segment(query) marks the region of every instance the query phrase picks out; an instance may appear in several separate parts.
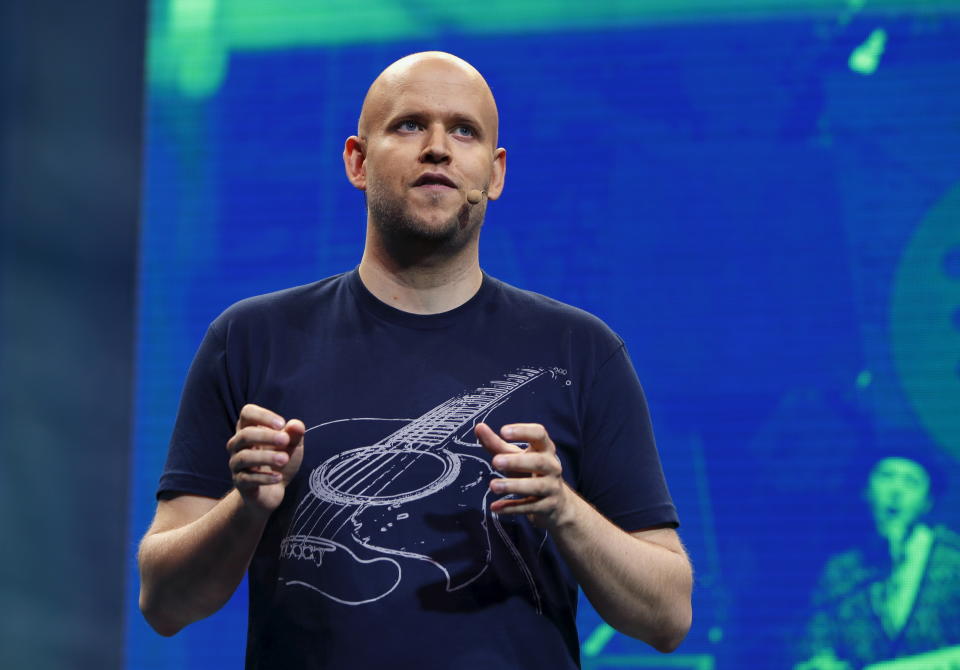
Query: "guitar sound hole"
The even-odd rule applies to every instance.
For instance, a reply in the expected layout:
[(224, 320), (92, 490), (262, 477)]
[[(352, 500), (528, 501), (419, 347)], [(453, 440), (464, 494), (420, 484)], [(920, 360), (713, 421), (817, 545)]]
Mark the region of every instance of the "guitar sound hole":
[(342, 505), (392, 505), (406, 503), (434, 493), (456, 480), (461, 468), (459, 457), (445, 450), (427, 451), (410, 448), (379, 445), (348, 450), (329, 459), (310, 474), (310, 486), (313, 494), (323, 500)]

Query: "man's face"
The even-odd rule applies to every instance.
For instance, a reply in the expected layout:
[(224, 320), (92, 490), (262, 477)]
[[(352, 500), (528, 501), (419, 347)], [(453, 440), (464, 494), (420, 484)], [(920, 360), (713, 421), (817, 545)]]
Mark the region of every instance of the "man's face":
[(878, 532), (886, 537), (893, 535), (900, 536), (930, 509), (930, 477), (921, 465), (906, 458), (885, 458), (876, 464), (870, 474), (867, 491), (867, 498), (871, 506)]
[(348, 175), (354, 185), (366, 191), (371, 220), (384, 234), (459, 246), (476, 234), (485, 212), (485, 201), (473, 206), (466, 202), (466, 193), (473, 189), (487, 190), (490, 199), (498, 197), (502, 189), (505, 166), (505, 151), (496, 148), (497, 114), (492, 97), (482, 80), (455, 64), (441, 59), (424, 59), (378, 80), (367, 99), (362, 116), (358, 152), (350, 155), (350, 139), (345, 152)]

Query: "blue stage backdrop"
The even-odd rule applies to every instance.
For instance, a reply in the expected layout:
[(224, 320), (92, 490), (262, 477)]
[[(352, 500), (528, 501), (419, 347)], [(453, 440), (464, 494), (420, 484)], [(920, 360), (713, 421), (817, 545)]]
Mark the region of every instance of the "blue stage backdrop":
[[(154, 0), (150, 33), (149, 88), (141, 253), (131, 535), (136, 539), (147, 529), (184, 374), (208, 323), (233, 301), (348, 270), (359, 262), (365, 219), (363, 199), (345, 180), (340, 153), (368, 84), (386, 64), (407, 53), (428, 49), (450, 50), (475, 64), (488, 79), (499, 102), (508, 169), (505, 196), (490, 206), (482, 238), (481, 264), (492, 275), (589, 310), (604, 319), (626, 340), (648, 395), (666, 473), (682, 518), (681, 532), (697, 571), (694, 627), (669, 668), (789, 668), (804, 660), (819, 578), (831, 556), (878, 540), (866, 495), (868, 473), (881, 457), (895, 455), (921, 461), (936, 482), (930, 527), (960, 529), (960, 131), (960, 16), (956, 3), (832, 1), (798, 3), (685, 1), (572, 3), (502, 0), (466, 8), (438, 2)], [(221, 613), (166, 640), (149, 630), (136, 608), (137, 576), (130, 554), (127, 668), (241, 668), (245, 636), (245, 587)], [(584, 601), (580, 618), (585, 668), (667, 667), (654, 651), (607, 628)]]

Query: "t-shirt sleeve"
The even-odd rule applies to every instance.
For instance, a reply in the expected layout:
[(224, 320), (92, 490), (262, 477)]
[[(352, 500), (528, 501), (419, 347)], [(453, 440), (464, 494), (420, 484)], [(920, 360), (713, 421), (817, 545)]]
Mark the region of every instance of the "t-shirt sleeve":
[(232, 479), (229, 469), (226, 442), (233, 435), (239, 411), (237, 390), (231, 382), (228, 370), (226, 343), (215, 322), (207, 331), (188, 372), (170, 442), (168, 455), (157, 493), (158, 499), (181, 493), (220, 498), (232, 488)]
[(588, 392), (583, 426), (584, 448), (578, 488), (583, 497), (614, 523), (629, 532), (660, 525), (678, 526), (678, 516), (667, 487), (655, 441), (647, 404), (641, 385), (623, 344), (602, 363)]

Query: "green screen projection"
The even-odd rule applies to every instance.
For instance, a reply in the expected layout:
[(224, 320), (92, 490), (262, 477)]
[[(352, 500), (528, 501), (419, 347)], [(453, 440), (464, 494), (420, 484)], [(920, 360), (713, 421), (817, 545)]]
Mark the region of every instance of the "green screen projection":
[[(661, 455), (696, 574), (694, 627), (679, 651), (665, 657), (608, 627), (582, 597), (578, 622), (583, 668), (946, 669), (960, 664), (960, 163), (960, 2), (641, 0), (584, 3), (495, 0), (482, 5), (433, 2), (155, 0), (151, 9), (146, 164), (141, 248), (139, 342), (131, 536), (146, 531), (185, 372), (208, 323), (235, 300), (329, 276), (356, 266), (362, 246), (364, 202), (344, 178), (340, 155), (369, 82), (386, 64), (407, 53), (438, 48), (467, 58), (489, 79), (501, 111), (501, 143), (510, 154), (505, 195), (488, 210), (480, 257), (488, 274), (594, 312), (624, 337), (647, 393)], [(131, 555), (127, 652), (128, 668), (233, 668), (242, 666), (246, 625), (245, 588), (221, 612), (167, 640), (151, 632), (136, 609), (137, 576)]]

